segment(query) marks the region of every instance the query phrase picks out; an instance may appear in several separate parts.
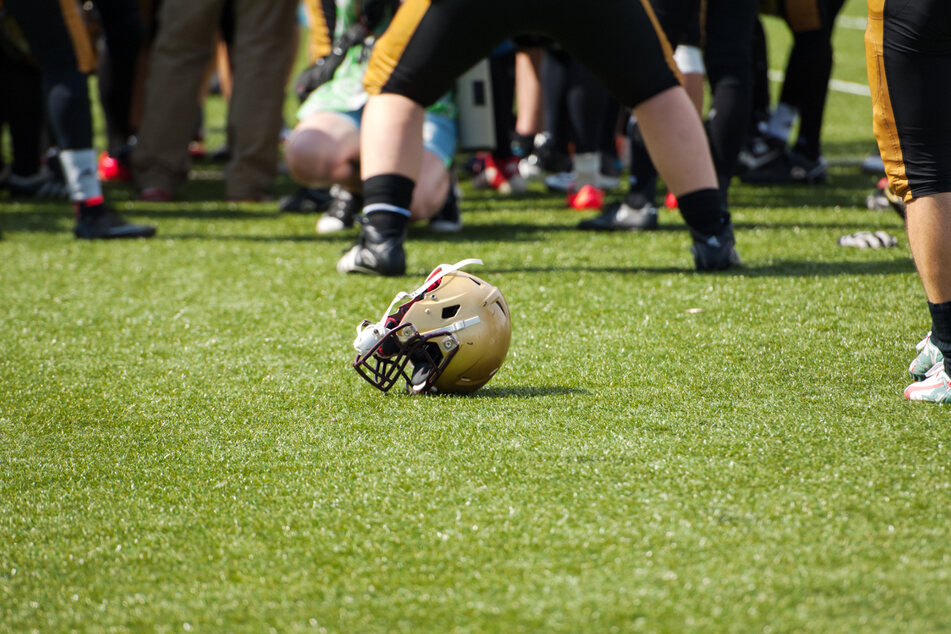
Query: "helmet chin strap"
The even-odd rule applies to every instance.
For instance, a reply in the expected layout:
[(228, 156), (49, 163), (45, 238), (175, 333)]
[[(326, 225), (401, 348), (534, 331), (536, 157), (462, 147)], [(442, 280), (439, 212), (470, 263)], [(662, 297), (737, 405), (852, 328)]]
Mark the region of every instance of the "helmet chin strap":
[[(356, 327), (357, 335), (353, 343), (354, 348), (362, 355), (367, 353), (386, 332), (386, 322), (396, 304), (407, 298), (417, 298), (446, 275), (462, 269), (471, 264), (483, 265), (482, 259), (468, 258), (451, 265), (447, 264), (441, 264), (432, 271), (421, 286), (410, 293), (402, 292), (397, 294), (383, 315), (379, 322), (373, 323), (365, 320)], [(474, 323), (467, 323), (473, 320), (465, 320), (452, 324), (451, 328), (453, 332), (479, 322), (477, 316)]]

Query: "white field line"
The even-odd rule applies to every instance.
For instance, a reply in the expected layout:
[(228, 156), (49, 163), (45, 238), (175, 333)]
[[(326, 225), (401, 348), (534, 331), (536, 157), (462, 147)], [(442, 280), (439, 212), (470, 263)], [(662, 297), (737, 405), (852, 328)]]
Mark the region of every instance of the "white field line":
[(836, 21), (836, 26), (852, 30), (860, 30), (865, 31), (867, 23), (867, 18), (863, 17), (843, 16), (839, 15)]
[[(870, 91), (867, 85), (839, 80), (831, 79), (829, 83), (830, 89), (839, 92), (866, 97), (870, 97)], [(776, 69), (771, 69), (768, 74), (770, 81), (782, 82), (784, 78), (784, 72)]]

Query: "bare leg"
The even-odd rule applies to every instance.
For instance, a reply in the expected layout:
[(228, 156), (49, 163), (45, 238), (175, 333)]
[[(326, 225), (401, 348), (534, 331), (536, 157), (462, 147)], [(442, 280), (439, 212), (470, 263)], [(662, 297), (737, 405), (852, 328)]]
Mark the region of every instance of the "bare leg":
[(361, 174), (364, 181), (371, 177), (386, 174), (398, 174), (415, 181), (419, 179), (423, 158), (422, 130), (424, 119), (424, 109), (418, 104), (404, 96), (393, 94), (371, 96), (364, 110), (361, 128)]
[(698, 113), (702, 116), (704, 101), (705, 77), (703, 73), (691, 73), (682, 73), (684, 89), (686, 90)]
[(542, 48), (532, 48), (515, 53), (515, 76), (516, 100), (518, 112), (515, 127), (517, 133), (523, 135), (534, 135), (542, 129), (543, 102), (539, 74), (543, 53)]
[(935, 304), (951, 301), (951, 250), (947, 249), (951, 241), (951, 192), (916, 198), (907, 205), (907, 228), (910, 246), (928, 301)]
[(440, 211), (446, 201), (450, 185), (450, 174), (442, 160), (433, 153), (426, 151), (424, 152), (421, 175), (414, 190), (412, 202), (410, 207), (411, 215), (410, 220), (424, 220), (432, 218)]
[(718, 189), (718, 184), (706, 135), (694, 105), (683, 88), (678, 86), (667, 90), (638, 105), (633, 112), (639, 123), (640, 129), (652, 160), (671, 191), (678, 197), (703, 189)]

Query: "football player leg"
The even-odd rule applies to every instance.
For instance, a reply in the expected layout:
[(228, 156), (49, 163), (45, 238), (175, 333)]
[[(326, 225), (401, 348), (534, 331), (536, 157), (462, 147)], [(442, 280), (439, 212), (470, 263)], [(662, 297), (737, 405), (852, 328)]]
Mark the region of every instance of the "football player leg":
[(106, 205), (96, 171), (96, 155), (92, 145), (92, 121), (86, 72), (93, 70), (94, 58), (91, 44), (75, 3), (61, 3), (54, 0), (7, 0), (5, 7), (17, 22), (43, 74), (44, 100), (52, 134), (61, 151), (59, 157), (76, 212), (75, 237), (82, 239), (101, 239), (147, 237), (154, 235), (155, 227), (128, 224)]
[[(579, 28), (574, 3), (554, 3), (550, 13), (529, 12), (523, 3), (493, 2), (497, 15), (472, 0), (452, 0), (431, 4), (422, 0), (406, 0), (374, 50), (365, 82), (372, 95), (364, 113), (361, 148), (366, 220), (360, 244), (338, 263), (339, 271), (399, 275), (405, 271), (403, 240), (414, 183), (419, 175), (422, 158), (420, 137), (423, 119), (422, 103), (433, 103), (454, 78), (488, 52), (494, 44), (520, 30), (536, 30), (558, 40), (605, 83), (623, 104), (630, 105), (645, 127), (645, 139), (656, 165), (680, 200), (681, 211), (692, 233), (695, 264), (698, 270), (726, 269), (738, 263), (730, 219), (720, 192), (703, 128), (691, 101), (676, 79), (670, 47), (646, 2), (619, 5), (617, 12), (598, 14)], [(478, 16), (493, 15), (493, 20), (481, 24)], [(631, 37), (633, 32), (649, 35), (649, 39)]]
[(951, 243), (951, 191), (917, 198), (907, 203), (906, 215), (909, 244), (926, 296), (932, 319), (932, 330), (925, 347), (936, 347), (940, 354), (935, 354), (935, 350), (928, 350), (935, 359), (941, 358), (923, 379), (907, 387), (904, 394), (907, 399), (941, 402), (951, 402), (951, 328), (951, 251), (946, 246)]
[[(913, 6), (902, 3), (895, 5), (885, 0), (868, 0), (869, 18), (865, 36), (868, 74), (873, 101), (873, 128), (892, 191), (904, 199), (910, 248), (924, 289), (932, 319), (930, 342), (943, 354), (943, 362), (935, 364), (924, 379), (907, 387), (903, 396), (912, 400), (951, 402), (951, 253), (947, 248), (951, 237), (951, 118), (947, 115), (951, 104), (951, 25), (951, 7), (943, 0), (923, 0)], [(929, 99), (921, 100), (921, 94), (929, 94)]]

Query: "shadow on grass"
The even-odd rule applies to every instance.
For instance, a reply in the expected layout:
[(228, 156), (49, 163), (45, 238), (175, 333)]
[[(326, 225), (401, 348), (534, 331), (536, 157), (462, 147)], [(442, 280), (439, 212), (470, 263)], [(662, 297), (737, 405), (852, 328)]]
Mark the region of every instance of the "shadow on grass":
[(532, 398), (550, 396), (581, 395), (586, 395), (590, 393), (586, 390), (582, 389), (557, 386), (520, 386), (518, 387), (487, 387), (483, 388), (471, 395), (472, 398)]
[[(745, 265), (738, 268), (725, 271), (701, 274), (713, 276), (772, 277), (825, 277), (845, 275), (849, 276), (890, 275), (914, 273), (915, 269), (911, 259), (903, 260), (872, 261), (864, 262), (847, 262), (779, 261), (768, 265), (754, 266)], [(586, 266), (553, 267), (522, 267), (491, 269), (492, 274), (521, 273), (541, 273), (576, 272), (610, 274), (664, 274), (695, 273), (694, 269), (686, 267)]]

